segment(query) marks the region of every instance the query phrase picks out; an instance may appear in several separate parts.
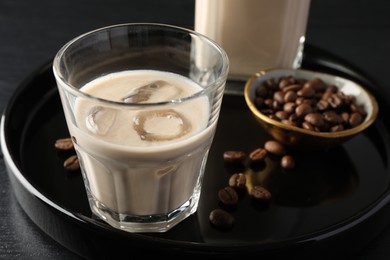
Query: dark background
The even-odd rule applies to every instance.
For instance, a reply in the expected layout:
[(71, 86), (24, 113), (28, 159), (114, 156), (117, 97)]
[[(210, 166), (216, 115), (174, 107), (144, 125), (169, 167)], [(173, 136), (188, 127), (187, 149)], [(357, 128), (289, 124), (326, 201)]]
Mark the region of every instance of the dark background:
[[(8, 101), (21, 81), (38, 67), (50, 60), (64, 43), (77, 35), (102, 26), (127, 22), (159, 22), (192, 27), (194, 20), (194, 0), (113, 0), (109, 1), (75, 0), (60, 1), (52, 0), (0, 0), (0, 112), (6, 107)], [(385, 89), (385, 93), (390, 93), (389, 75), (390, 41), (390, 0), (312, 0), (306, 38), (307, 43), (324, 49), (356, 67), (375, 80), (379, 87)], [(17, 202), (10, 185), (1, 155), (0, 160), (0, 259), (77, 259), (78, 257), (54, 241), (36, 226), (27, 216)], [(390, 259), (390, 225), (365, 248), (357, 248), (357, 256), (353, 259)]]

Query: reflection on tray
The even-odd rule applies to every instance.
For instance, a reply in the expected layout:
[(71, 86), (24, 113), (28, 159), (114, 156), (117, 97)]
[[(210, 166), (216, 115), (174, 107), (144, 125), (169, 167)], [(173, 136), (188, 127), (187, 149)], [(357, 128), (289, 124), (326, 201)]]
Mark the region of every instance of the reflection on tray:
[[(253, 186), (258, 185), (265, 187), (272, 193), (273, 201), (276, 205), (292, 207), (305, 207), (335, 203), (349, 196), (355, 191), (358, 186), (358, 175), (353, 163), (342, 146), (338, 146), (328, 151), (313, 153), (298, 153), (294, 154), (298, 166), (291, 170), (284, 170), (279, 165), (280, 158), (274, 157), (267, 158), (263, 164), (248, 166), (240, 170), (244, 170), (247, 177), (247, 189), (250, 190)], [(238, 170), (235, 166), (226, 165), (228, 171), (232, 173)]]

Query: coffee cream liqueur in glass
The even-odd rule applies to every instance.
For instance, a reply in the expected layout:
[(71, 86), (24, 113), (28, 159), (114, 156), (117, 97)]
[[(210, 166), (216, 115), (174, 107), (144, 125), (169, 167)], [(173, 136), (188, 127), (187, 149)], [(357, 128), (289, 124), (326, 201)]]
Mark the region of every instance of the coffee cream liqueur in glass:
[[(100, 106), (93, 102), (82, 100), (75, 102), (76, 127), (71, 129), (77, 142), (78, 153), (85, 168), (91, 194), (98, 200), (102, 207), (129, 215), (154, 215), (172, 211), (184, 204), (191, 196), (194, 188), (201, 184), (198, 179), (206, 151), (210, 144), (215, 127), (215, 122), (207, 128), (208, 116), (210, 108), (206, 97), (195, 99), (182, 105), (167, 105), (163, 108), (119, 109), (114, 106)], [(184, 77), (158, 71), (122, 71), (99, 78), (83, 86), (80, 90), (91, 95), (113, 101), (138, 102), (145, 104), (177, 99), (189, 96), (199, 91), (200, 87)]]
[[(197, 211), (208, 153), (214, 137), (228, 71), (228, 61), (226, 53), (218, 45), (196, 32), (173, 26), (157, 24), (123, 24), (99, 29), (78, 37), (64, 46), (59, 52), (55, 59), (53, 68), (61, 98), (69, 131), (72, 137), (79, 160), (88, 197), (92, 212), (113, 227), (131, 232), (163, 232), (167, 231)], [(204, 53), (210, 54), (204, 57)]]
[(309, 13), (310, 0), (211, 0), (196, 0), (195, 9), (195, 30), (209, 37), (217, 42), (228, 53), (230, 64), (230, 70), (229, 77), (246, 80), (250, 76), (259, 71), (264, 69), (277, 68), (297, 68), (301, 66), (305, 37), (307, 21)]

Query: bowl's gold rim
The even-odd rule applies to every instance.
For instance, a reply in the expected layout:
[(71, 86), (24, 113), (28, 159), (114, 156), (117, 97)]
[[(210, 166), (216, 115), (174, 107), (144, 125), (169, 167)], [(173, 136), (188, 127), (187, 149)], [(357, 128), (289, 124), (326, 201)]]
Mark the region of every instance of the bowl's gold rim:
[(366, 89), (361, 85), (349, 79), (338, 76), (337, 77), (341, 78), (348, 81), (352, 82), (366, 93), (372, 105), (372, 113), (367, 117), (363, 123), (353, 128), (345, 130), (334, 132), (317, 132), (306, 129), (285, 124), (269, 117), (260, 112), (256, 107), (250, 95), (250, 91), (252, 86), (254, 86), (253, 82), (257, 79), (272, 71), (282, 70), (289, 71), (301, 71), (331, 76), (336, 76), (331, 74), (325, 73), (319, 71), (315, 71), (302, 69), (269, 69), (267, 70), (262, 70), (252, 75), (246, 82), (244, 88), (244, 96), (247, 104), (251, 111), (259, 118), (267, 123), (286, 130), (297, 132), (302, 134), (324, 138), (328, 138), (343, 137), (352, 136), (364, 130), (370, 126), (376, 119), (378, 115), (379, 111), (379, 107), (376, 98)]

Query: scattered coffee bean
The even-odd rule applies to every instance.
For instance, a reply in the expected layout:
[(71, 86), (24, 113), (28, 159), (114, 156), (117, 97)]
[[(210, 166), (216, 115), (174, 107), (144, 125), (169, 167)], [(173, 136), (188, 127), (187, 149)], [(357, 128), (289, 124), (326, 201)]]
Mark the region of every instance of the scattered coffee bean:
[[(303, 128), (308, 130), (320, 132), (331, 132), (340, 131), (356, 127), (364, 122), (367, 113), (363, 105), (357, 104), (356, 97), (352, 95), (347, 95), (342, 92), (334, 85), (328, 84), (319, 78), (307, 79), (294, 78), (293, 76), (285, 76), (287, 77), (272, 78), (260, 84), (255, 91), (255, 99), (261, 96), (261, 102), (256, 102), (256, 105), (260, 112), (275, 120), (279, 121), (285, 124)], [(344, 120), (340, 123), (340, 117)]]
[(229, 186), (233, 188), (236, 188), (241, 189), (245, 187), (246, 183), (246, 177), (244, 173), (234, 173), (229, 179)]
[(284, 155), (281, 159), (281, 166), (282, 168), (290, 170), (291, 169), (295, 168), (295, 162), (294, 158), (290, 155)]
[(235, 189), (229, 186), (219, 190), (218, 195), (219, 198), (222, 203), (226, 205), (233, 205), (237, 204), (238, 200), (238, 195)]
[(270, 200), (272, 196), (269, 190), (261, 186), (257, 185), (251, 189), (250, 194), (253, 198), (261, 200)]
[(80, 167), (79, 161), (77, 155), (73, 155), (71, 156), (65, 160), (63, 165), (65, 169), (72, 171), (78, 170)]
[[(288, 150), (282, 143), (272, 139), (265, 142), (264, 145), (251, 151), (247, 156), (246, 151), (232, 150), (224, 152), (223, 157), (225, 162), (231, 163), (235, 163), (239, 162), (244, 164), (244, 172), (237, 172), (231, 175), (228, 181), (229, 185), (223, 188), (218, 191), (218, 197), (221, 203), (228, 206), (237, 204), (239, 200), (239, 192), (247, 191), (250, 196), (256, 200), (267, 201), (271, 199), (272, 195), (268, 189), (258, 184), (253, 184), (253, 188), (251, 190), (245, 189), (246, 187), (247, 178), (245, 174), (245, 169), (250, 168), (252, 172), (254, 172), (252, 162), (263, 162), (269, 154), (280, 156), (280, 167), (289, 170), (295, 168), (295, 160), (292, 155), (287, 154)], [(234, 216), (229, 212), (231, 208), (226, 207), (215, 209), (210, 212), (209, 218), (211, 223), (215, 226), (221, 228), (228, 228), (232, 226), (235, 221)], [(330, 114), (327, 119), (322, 120), (333, 120), (339, 122), (340, 118), (345, 119), (343, 117), (337, 118)], [(313, 82), (310, 84), (321, 84)], [(308, 125), (312, 125), (310, 123), (306, 122)], [(317, 86), (317, 88), (321, 88), (321, 86)], [(275, 158), (271, 158), (271, 160), (275, 160)]]
[(263, 161), (264, 161), (267, 155), (267, 150), (263, 148), (258, 148), (249, 153), (249, 157), (250, 161), (256, 163)]
[(212, 210), (209, 215), (209, 219), (210, 223), (219, 228), (225, 229), (229, 229), (230, 228), (234, 225), (235, 220), (233, 215), (225, 210), (218, 208), (213, 210)]
[(223, 158), (225, 162), (232, 163), (240, 163), (244, 162), (247, 157), (246, 153), (242, 151), (239, 151), (232, 150), (228, 151), (225, 151), (223, 155)]
[(70, 138), (65, 138), (57, 139), (55, 142), (54, 147), (59, 150), (66, 151), (73, 149), (73, 143), (71, 138), (69, 137)]
[[(54, 144), (55, 149), (59, 151), (66, 152), (72, 151), (74, 148), (74, 144), (71, 137), (66, 137), (68, 138), (61, 138), (56, 140)], [(63, 167), (67, 170), (71, 171), (75, 171), (79, 169), (80, 167), (79, 161), (77, 156), (78, 155), (74, 154), (69, 157), (63, 162)]]
[(265, 142), (264, 147), (266, 151), (272, 154), (281, 156), (285, 154), (286, 153), (286, 149), (284, 145), (283, 145), (277, 141), (273, 140), (270, 140)]

